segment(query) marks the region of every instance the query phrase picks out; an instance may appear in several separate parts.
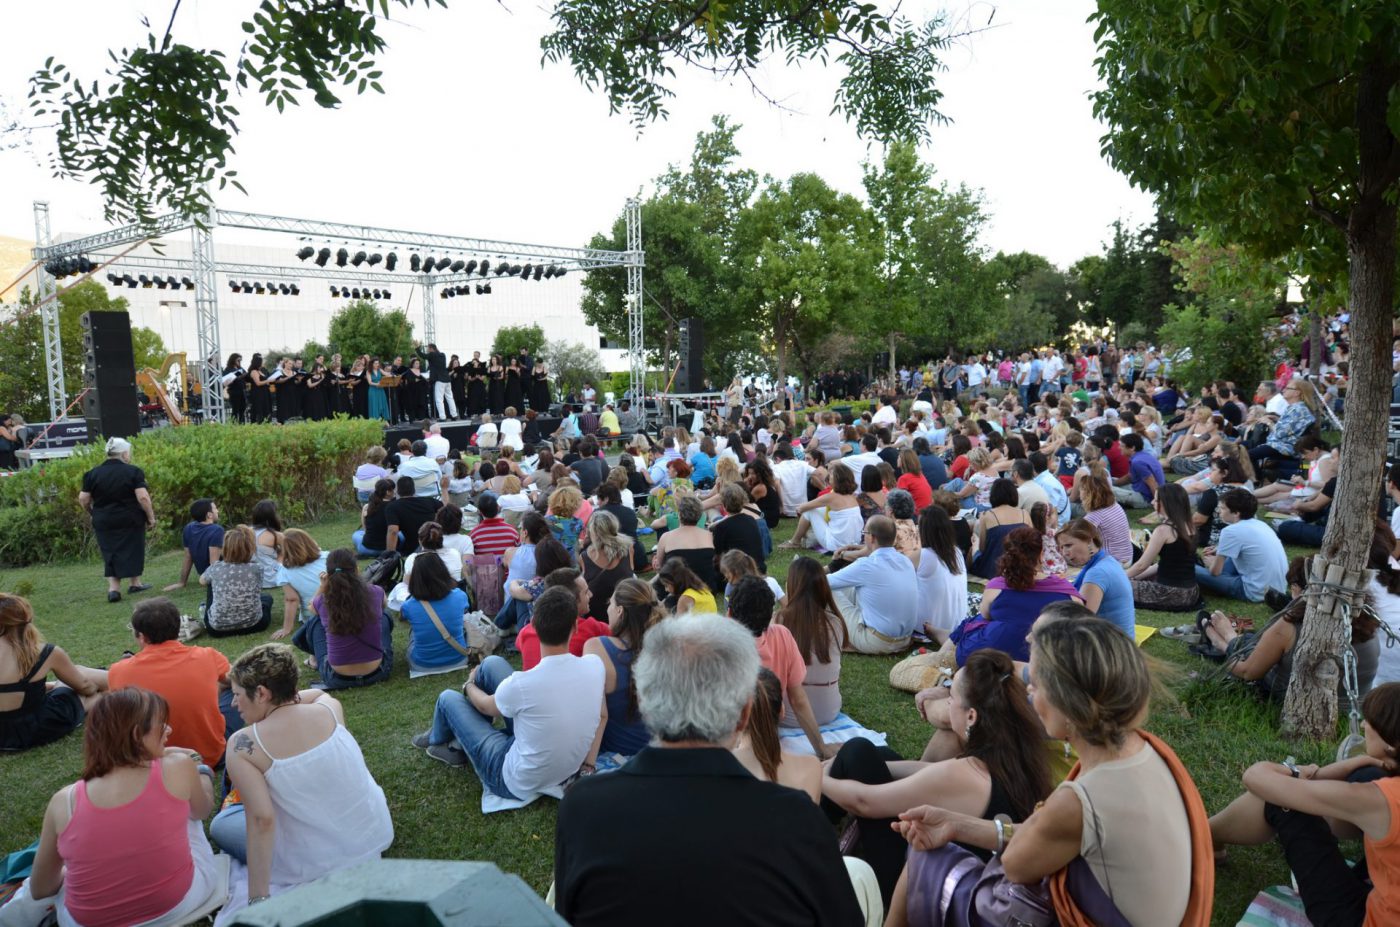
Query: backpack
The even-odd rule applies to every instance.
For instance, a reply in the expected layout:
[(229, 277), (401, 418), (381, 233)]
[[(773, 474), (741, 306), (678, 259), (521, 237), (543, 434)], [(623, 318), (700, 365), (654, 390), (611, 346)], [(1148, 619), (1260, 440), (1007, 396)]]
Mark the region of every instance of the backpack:
[(472, 587), (474, 610), (484, 613), (489, 616), (494, 616), (503, 608), (505, 572), (501, 555), (474, 554), (464, 558), (464, 576)]
[(397, 551), (382, 553), (364, 572), (364, 579), (366, 583), (379, 586), (385, 591), (386, 595), (402, 580), (404, 572), (404, 559)]

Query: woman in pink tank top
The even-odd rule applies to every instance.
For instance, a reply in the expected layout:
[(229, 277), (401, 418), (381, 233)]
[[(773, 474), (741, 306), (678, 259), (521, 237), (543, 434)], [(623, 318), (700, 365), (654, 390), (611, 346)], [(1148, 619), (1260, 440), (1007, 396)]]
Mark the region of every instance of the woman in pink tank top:
[(57, 897), (61, 923), (93, 927), (177, 923), (207, 904), (219, 891), (227, 893), (227, 878), (220, 880), (201, 823), (213, 807), (212, 772), (187, 750), (166, 748), (168, 705), (160, 695), (140, 688), (124, 688), (98, 701), (86, 719), (83, 778), (53, 796), (45, 816), (39, 848), (27, 889), (33, 899)]

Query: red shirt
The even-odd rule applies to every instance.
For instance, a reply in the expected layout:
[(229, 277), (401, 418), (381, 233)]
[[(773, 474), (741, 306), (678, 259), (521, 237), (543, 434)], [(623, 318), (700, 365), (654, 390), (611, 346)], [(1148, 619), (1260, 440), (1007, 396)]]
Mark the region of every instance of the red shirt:
[(807, 670), (806, 664), (789, 629), (782, 625), (770, 624), (763, 634), (756, 638), (756, 645), (762, 665), (771, 671), (779, 679), (786, 698), (786, 693), (801, 685), (805, 678)]
[(932, 489), (926, 478), (922, 474), (904, 473), (897, 479), (897, 486), (909, 492), (913, 498), (917, 510), (921, 511), (932, 503)]
[[(608, 624), (590, 617), (578, 619), (577, 626), (569, 645), (570, 653), (578, 657), (583, 657), (583, 648), (586, 641), (593, 638), (610, 636), (610, 628)], [(540, 662), (541, 652), (538, 636), (533, 624), (527, 624), (519, 633), (516, 639), (516, 647), (521, 652), (523, 670), (530, 670)]]
[(969, 465), (968, 459), (966, 455), (959, 455), (953, 461), (949, 469), (951, 476), (955, 478), (964, 479)]
[(175, 640), (148, 645), (135, 655), (112, 664), (108, 672), (108, 687), (113, 690), (136, 685), (160, 694), (169, 704), (170, 744), (197, 751), (210, 766), (217, 763), (225, 748), (225, 721), (219, 709), (219, 680), (229, 673), (230, 663), (220, 651), (211, 648), (186, 646)]
[(470, 533), (475, 554), (494, 555), (501, 555), (507, 550), (518, 545), (519, 532), (502, 518), (497, 517), (482, 520)]
[(1103, 453), (1108, 462), (1110, 474), (1113, 479), (1121, 478), (1129, 472), (1130, 462), (1124, 454), (1120, 443), (1116, 441)]

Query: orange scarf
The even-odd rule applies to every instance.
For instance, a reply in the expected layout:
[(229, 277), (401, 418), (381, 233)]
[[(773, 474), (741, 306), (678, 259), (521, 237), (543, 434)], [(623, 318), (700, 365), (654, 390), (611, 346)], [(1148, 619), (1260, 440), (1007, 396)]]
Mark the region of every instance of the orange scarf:
[[(1139, 734), (1159, 755), (1167, 765), (1180, 791), (1187, 813), (1191, 839), (1192, 859), (1192, 890), (1181, 927), (1209, 927), (1211, 920), (1215, 875), (1214, 857), (1208, 818), (1202, 799), (1183, 763), (1166, 743), (1148, 732), (1140, 730)], [(1052, 901), (1061, 927), (1096, 927), (1078, 907), (1069, 893), (1067, 885), (1067, 870), (1062, 869), (1048, 879)], [(1081, 767), (1077, 763), (1067, 778), (1072, 780), (1077, 778)]]

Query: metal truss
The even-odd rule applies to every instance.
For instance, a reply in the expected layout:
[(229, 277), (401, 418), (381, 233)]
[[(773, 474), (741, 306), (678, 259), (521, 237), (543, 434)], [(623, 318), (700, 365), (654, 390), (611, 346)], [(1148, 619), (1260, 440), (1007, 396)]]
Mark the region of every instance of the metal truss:
[[(41, 262), (37, 268), (39, 295), (41, 303), (40, 315), (44, 341), (45, 364), (50, 421), (55, 422), (66, 418), (67, 401), (60, 329), (60, 306), (56, 296), (56, 281), (47, 271)], [(51, 241), (51, 231), (49, 206), (47, 202), (35, 201), (34, 206), (35, 232), (36, 246), (48, 246)]]
[(47, 238), (41, 242), (37, 239), (32, 254), (35, 259), (42, 262), (53, 258), (78, 255), (107, 248), (119, 247), (181, 230), (194, 224), (191, 219), (173, 213), (156, 218), (151, 226), (130, 225), (53, 245)]
[(644, 347), (644, 334), (643, 277), (644, 255), (641, 237), (641, 218), (640, 201), (636, 198), (630, 198), (625, 205), (625, 217), (627, 248), (625, 255), (627, 272), (625, 304), (629, 322), (629, 336), (628, 347), (630, 359), (632, 397), (640, 413), (645, 415), (646, 381), (646, 363)]
[[(252, 264), (218, 263), (214, 273), (229, 277), (253, 281), (271, 279), (324, 279), (338, 282), (355, 283), (363, 282), (397, 284), (404, 286), (418, 282), (419, 275), (398, 275), (359, 271), (353, 268), (321, 267), (311, 264), (304, 267)], [(192, 269), (192, 261), (182, 259), (142, 255), (125, 257), (113, 261), (112, 270), (118, 267), (154, 271), (167, 275), (190, 274)], [(115, 256), (100, 255), (104, 261)]]
[(197, 340), (197, 374), (202, 387), (202, 405), (205, 421), (226, 422), (226, 412), (221, 374), (222, 365), (217, 298), (216, 266), (212, 227), (206, 225), (194, 225), (192, 232), (192, 277), (195, 284), (195, 300)]

